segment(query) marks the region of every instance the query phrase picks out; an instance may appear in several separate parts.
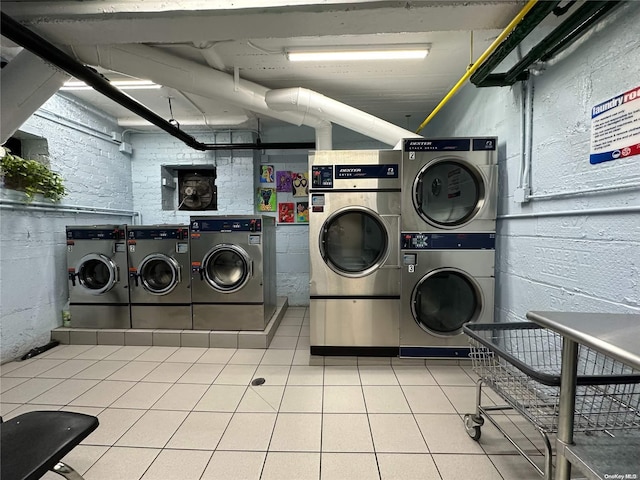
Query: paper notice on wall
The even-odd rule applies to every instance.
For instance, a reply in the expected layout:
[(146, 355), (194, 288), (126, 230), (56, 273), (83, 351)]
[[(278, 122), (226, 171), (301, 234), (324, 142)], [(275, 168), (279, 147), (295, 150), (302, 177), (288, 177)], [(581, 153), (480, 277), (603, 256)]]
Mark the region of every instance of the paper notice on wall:
[(640, 154), (640, 85), (605, 101), (593, 107), (592, 112), (590, 163), (594, 164)]

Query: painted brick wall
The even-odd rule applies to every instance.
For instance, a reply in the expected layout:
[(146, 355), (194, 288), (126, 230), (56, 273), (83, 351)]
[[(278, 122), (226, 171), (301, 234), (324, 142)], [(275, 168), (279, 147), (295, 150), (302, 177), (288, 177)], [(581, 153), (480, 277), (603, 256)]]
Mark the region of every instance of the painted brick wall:
[[(130, 221), (132, 217), (71, 213), (2, 209), (0, 213), (0, 328), (1, 332), (0, 363), (22, 355), (32, 348), (47, 343), (50, 338), (50, 330), (61, 324), (61, 311), (68, 296), (66, 273), (66, 225), (121, 223)], [(130, 159), (118, 151), (118, 145), (110, 139), (110, 131), (119, 129), (113, 119), (60, 95), (55, 95), (21, 127), (20, 132), (45, 138), (47, 143), (46, 150), (40, 141), (26, 143), (38, 146), (38, 151), (26, 151), (23, 155), (28, 156), (48, 150), (49, 163), (52, 169), (62, 174), (70, 194), (61, 201), (66, 205), (78, 205), (130, 210), (132, 206)], [(22, 194), (1, 189), (2, 198), (21, 199)]]
[[(611, 214), (499, 220), (496, 269), (496, 316), (501, 321), (523, 320), (528, 310), (554, 310), (608, 312), (640, 312), (640, 220), (638, 214)], [(618, 184), (640, 182), (640, 160), (637, 156), (596, 165), (589, 165), (591, 106), (638, 85), (640, 74), (640, 39), (637, 28), (640, 18), (640, 5), (632, 1), (620, 9), (546, 69), (541, 76), (534, 77), (534, 114), (531, 183), (533, 194), (545, 194)], [(454, 136), (497, 135), (499, 139), (499, 215), (525, 213), (619, 207), (640, 205), (639, 189), (532, 201), (523, 205), (514, 202), (513, 196), (518, 180), (521, 144), (520, 135), (521, 86), (478, 89), (469, 83), (424, 130), (425, 136)]]

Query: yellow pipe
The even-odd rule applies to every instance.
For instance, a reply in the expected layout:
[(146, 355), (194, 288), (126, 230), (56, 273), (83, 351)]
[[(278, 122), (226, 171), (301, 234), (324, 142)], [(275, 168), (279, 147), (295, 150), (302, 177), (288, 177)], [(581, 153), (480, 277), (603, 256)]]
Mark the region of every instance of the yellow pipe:
[(530, 0), (507, 26), (503, 31), (467, 71), (425, 120), (421, 124), (416, 131), (418, 134), (441, 109), (457, 92), (469, 78), (482, 64), (486, 59), (500, 44), (511, 32), (522, 19), (539, 0)]

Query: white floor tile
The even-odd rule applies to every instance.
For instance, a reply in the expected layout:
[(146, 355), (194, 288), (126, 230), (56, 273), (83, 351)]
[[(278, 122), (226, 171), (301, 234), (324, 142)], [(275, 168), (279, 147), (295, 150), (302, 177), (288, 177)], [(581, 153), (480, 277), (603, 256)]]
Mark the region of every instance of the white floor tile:
[(153, 346), (145, 350), (141, 355), (136, 358), (136, 361), (149, 362), (161, 362), (165, 361), (179, 349), (179, 347), (171, 347)]
[(460, 416), (456, 414), (451, 415), (437, 414), (417, 414), (415, 418), (431, 453), (443, 453), (484, 454), (484, 452), (478, 443), (469, 437)]
[(98, 415), (99, 427), (86, 438), (82, 443), (92, 445), (104, 445), (111, 446), (145, 414), (146, 410), (123, 409), (107, 408)]
[(321, 480), (342, 480), (346, 479), (353, 480), (374, 480), (380, 478), (375, 454), (371, 453), (323, 453), (321, 460)]
[(258, 365), (262, 359), (266, 350), (264, 349), (239, 349), (235, 351), (233, 356), (229, 359), (228, 363), (236, 365)]
[(288, 385), (285, 389), (283, 398), (280, 409), (281, 412), (292, 413), (322, 413), (323, 391), (323, 387), (319, 386), (294, 386)]
[(238, 451), (225, 451), (217, 450), (213, 455), (207, 467), (202, 476), (201, 480), (260, 480), (266, 452)]
[(406, 397), (412, 412), (414, 413), (456, 413), (455, 409), (440, 387), (438, 386), (424, 386), (404, 385), (402, 389)]
[[(442, 390), (457, 412), (461, 414), (472, 413), (476, 410), (476, 386), (442, 386)], [(492, 403), (487, 403), (488, 400), (486, 396), (482, 396), (485, 400), (481, 403), (485, 405)]]
[(127, 391), (135, 385), (135, 382), (115, 381), (104, 380), (99, 383), (71, 402), (70, 405), (97, 407), (108, 407)]
[(230, 359), (236, 351), (235, 349), (215, 348), (210, 348), (198, 359), (197, 363), (227, 364)]
[(58, 411), (66, 407), (59, 405), (49, 405), (37, 404), (27, 404), (21, 405), (17, 408), (11, 411), (10, 414), (5, 417), (5, 420), (16, 417), (25, 413), (36, 411)]
[(3, 377), (15, 377), (28, 378), (35, 377), (60, 365), (66, 361), (66, 359), (52, 359), (44, 358), (31, 361), (25, 364), (19, 368), (13, 369), (7, 373), (3, 373)]
[(181, 347), (176, 350), (173, 354), (166, 359), (166, 362), (181, 363), (193, 363), (197, 361), (208, 349), (207, 348), (185, 347)]
[(139, 382), (121, 396), (113, 403), (109, 406), (112, 408), (124, 408), (147, 409), (151, 408), (167, 391), (171, 386), (171, 384)]
[(321, 436), (322, 414), (310, 414), (280, 413), (277, 418), (272, 438), (269, 447), (269, 451), (296, 451), (319, 452), (321, 443)]
[(366, 413), (366, 409), (361, 386), (324, 386), (324, 393), (323, 412), (328, 413)]
[(10, 418), (7, 416), (11, 413), (10, 412), (14, 411), (22, 405), (19, 403), (0, 403), (0, 416), (4, 417), (5, 419)]
[(261, 365), (291, 365), (295, 351), (294, 349), (289, 350), (281, 349), (269, 349), (262, 358)]
[(424, 365), (422, 366), (413, 366), (393, 365), (393, 369), (400, 384), (403, 385), (437, 385), (436, 381)]
[(124, 347), (121, 346), (113, 345), (96, 345), (74, 357), (74, 359), (102, 360)]
[(32, 399), (30, 403), (61, 405), (66, 405), (96, 385), (99, 381), (93, 380), (67, 379), (40, 395)]
[(412, 414), (369, 414), (369, 418), (373, 439), (375, 451), (378, 453), (427, 453), (428, 449)]
[(189, 369), (177, 380), (177, 383), (194, 383), (211, 385), (225, 366), (218, 364), (200, 364), (196, 363), (196, 364), (189, 365)]
[(429, 371), (439, 385), (444, 386), (471, 386), (475, 385), (474, 380), (468, 375), (464, 369), (458, 366), (436, 365), (432, 365), (428, 367)]
[(325, 413), (323, 416), (322, 433), (322, 452), (373, 452), (374, 450), (367, 414), (329, 414)]
[(196, 411), (232, 412), (236, 410), (248, 386), (222, 385), (211, 385), (193, 409)]
[(377, 457), (381, 480), (441, 480), (440, 475), (430, 454), (407, 454), (403, 453), (399, 454), (382, 453), (378, 453)]
[[(541, 477), (531, 465), (527, 462), (525, 458), (520, 455), (489, 455), (489, 458), (504, 479), (533, 480), (539, 480)], [(540, 461), (536, 463), (541, 466), (543, 463), (542, 457), (540, 457)]]
[(151, 382), (174, 383), (189, 369), (190, 365), (189, 363), (175, 363), (168, 360), (161, 364), (142, 379), (143, 382)]
[(136, 480), (140, 478), (158, 455), (161, 450), (148, 448), (138, 448), (112, 447), (88, 470), (85, 476), (85, 480)]
[(107, 378), (108, 380), (127, 381), (139, 381), (161, 364), (159, 362), (143, 361), (139, 361), (132, 361), (108, 377)]
[(202, 398), (208, 388), (208, 385), (196, 384), (173, 384), (167, 391), (151, 408), (154, 410), (180, 410), (191, 411)]
[(146, 346), (124, 346), (105, 357), (105, 360), (119, 360), (130, 361), (135, 359), (152, 347)]
[(295, 352), (292, 363), (294, 365), (310, 365), (311, 360), (311, 356), (309, 350), (304, 350), (297, 349)]
[(298, 350), (304, 350), (309, 351), (310, 345), (310, 337), (308, 336), (300, 336), (299, 338), (298, 336), (298, 341), (295, 348)]
[(209, 451), (177, 450), (163, 449), (153, 462), (142, 478), (142, 480), (199, 480), (213, 452)]
[(398, 385), (398, 381), (392, 368), (390, 365), (370, 366), (358, 366), (362, 385)]
[(163, 448), (187, 416), (187, 412), (175, 411), (155, 411), (149, 410), (114, 444), (118, 446), (140, 447)]
[(27, 381), (29, 378), (10, 377), (0, 378), (0, 393), (4, 393), (6, 391), (10, 390), (10, 389)]
[(277, 386), (260, 385), (262, 386), (249, 386), (246, 390), (244, 395), (236, 411), (241, 412), (268, 413), (277, 413), (281, 403), (285, 387), (276, 385)]
[(270, 365), (264, 365), (260, 364), (253, 375), (253, 378), (265, 378), (265, 385), (286, 385), (290, 372), (290, 366)]
[(359, 372), (357, 366), (335, 366), (325, 365), (324, 382), (325, 385), (361, 385)]
[(318, 480), (320, 472), (320, 453), (286, 452), (269, 452), (266, 458), (261, 480), (294, 480)]
[(279, 329), (285, 326), (301, 326), (303, 323), (303, 317), (298, 317), (288, 316), (286, 315), (282, 318)]
[[(62, 462), (72, 467), (78, 474), (83, 475), (91, 466), (95, 464), (98, 459), (107, 451), (109, 447), (103, 446), (78, 445), (68, 454), (62, 459)], [(64, 477), (62, 477), (56, 473), (49, 471), (42, 477), (42, 480), (60, 480)]]
[(297, 336), (281, 336), (275, 335), (269, 345), (269, 349), (294, 350), (297, 348), (298, 338)]
[(56, 347), (48, 352), (46, 352), (41, 356), (49, 359), (70, 359), (74, 358), (80, 354), (92, 348), (92, 345), (61, 345)]
[(218, 446), (219, 450), (239, 450), (266, 451), (272, 434), (276, 418), (276, 413), (235, 413), (232, 418)]
[(63, 378), (65, 379), (70, 378), (88, 368), (96, 362), (95, 360), (83, 360), (71, 359), (57, 366), (38, 375), (39, 378)]
[(202, 412), (191, 412), (169, 441), (167, 448), (185, 449), (194, 450), (215, 450), (232, 416), (232, 413)]
[(362, 386), (364, 395), (367, 413), (410, 413), (411, 411), (400, 386)]
[(462, 478), (472, 478), (475, 480), (493, 480), (501, 478), (500, 474), (486, 455), (465, 455), (461, 454), (453, 455), (434, 454), (433, 458), (443, 480), (458, 480)]
[(294, 366), (291, 367), (288, 379), (288, 385), (323, 385), (324, 373), (324, 367), (320, 366)]
[(216, 378), (213, 384), (232, 385), (248, 385), (254, 377), (254, 373), (256, 370), (256, 365), (237, 365), (227, 364)]
[(105, 379), (116, 372), (127, 364), (127, 361), (104, 360), (99, 360), (89, 367), (73, 376), (73, 378), (84, 379), (92, 379), (101, 380)]
[(31, 358), (30, 360), (20, 361), (13, 361), (5, 363), (0, 366), (0, 375), (3, 377), (7, 376), (7, 374), (17, 369), (25, 366), (30, 363), (36, 360)]
[(2, 394), (2, 402), (9, 403), (26, 403), (39, 396), (64, 381), (60, 379), (33, 378), (12, 388), (5, 393)]
[(300, 330), (302, 323), (298, 325), (283, 325), (282, 322), (276, 331), (275, 336), (282, 336), (295, 337), (297, 338), (300, 334)]

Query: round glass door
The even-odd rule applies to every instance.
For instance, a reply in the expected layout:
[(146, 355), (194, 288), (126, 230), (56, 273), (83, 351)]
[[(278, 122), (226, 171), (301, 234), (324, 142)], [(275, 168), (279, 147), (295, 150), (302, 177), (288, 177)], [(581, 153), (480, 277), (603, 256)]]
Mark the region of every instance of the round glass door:
[(320, 232), (320, 252), (326, 264), (338, 274), (349, 277), (360, 277), (368, 275), (383, 265), (387, 258), (389, 245), (389, 236), (386, 228), (379, 216), (373, 211), (361, 207), (359, 208), (349, 208), (338, 211), (328, 218)]
[(414, 182), (414, 194), (413, 198), (414, 206), (421, 217), (430, 224), (442, 228), (456, 228), (471, 220), (480, 209), (484, 201), (484, 183), (479, 173), (472, 170), (461, 162), (453, 160), (446, 160), (426, 165), (420, 170)]
[(97, 295), (103, 294), (111, 290), (118, 280), (118, 273), (116, 264), (109, 258), (101, 254), (89, 254), (82, 258), (76, 269), (78, 281), (80, 285), (92, 294)]
[(164, 295), (174, 290), (179, 282), (179, 266), (175, 260), (165, 255), (159, 254), (153, 254), (144, 258), (139, 266), (138, 271), (143, 288), (148, 292), (155, 295)]
[(430, 333), (439, 336), (453, 336), (461, 333), (463, 324), (472, 321), (477, 318), (482, 308), (479, 290), (469, 277), (462, 272), (451, 269), (441, 269), (430, 273), (421, 279), (414, 289), (412, 300), (412, 309), (415, 320), (421, 328)]
[(235, 245), (225, 244), (221, 244), (213, 248), (204, 258), (203, 263), (204, 277), (211, 287), (218, 291), (225, 293), (233, 293), (243, 288), (251, 277), (251, 260), (247, 253), (241, 248)]

